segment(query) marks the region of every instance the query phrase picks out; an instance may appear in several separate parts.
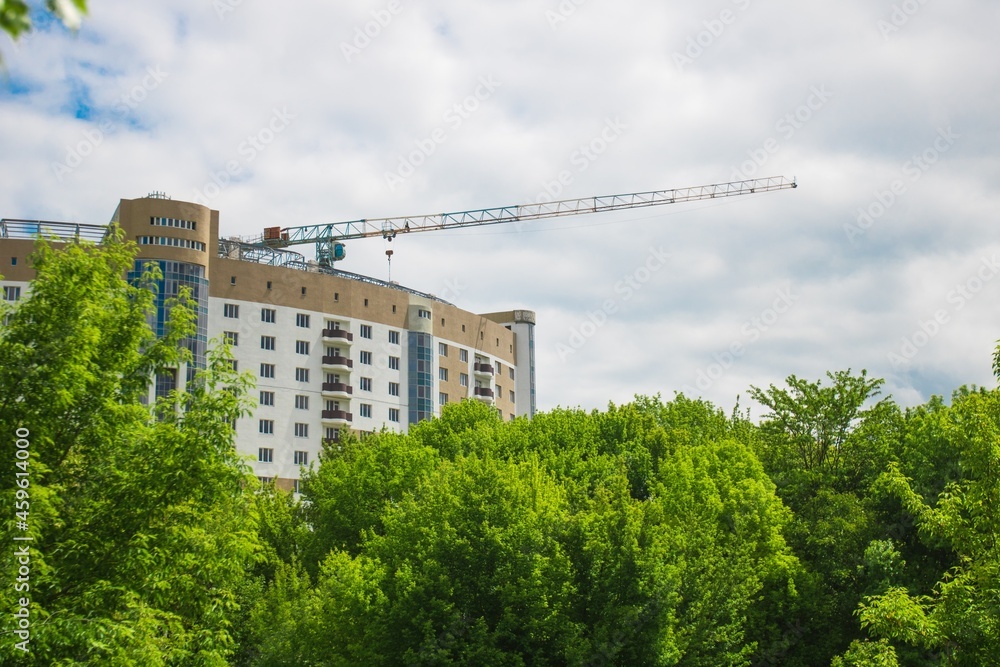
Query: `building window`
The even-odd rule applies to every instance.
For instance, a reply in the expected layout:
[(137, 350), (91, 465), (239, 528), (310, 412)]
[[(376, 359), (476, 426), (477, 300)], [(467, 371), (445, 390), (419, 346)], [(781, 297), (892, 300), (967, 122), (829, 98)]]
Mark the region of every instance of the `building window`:
[(223, 313), (225, 318), (239, 318), (239, 307), (237, 304), (225, 303)]
[(308, 423), (295, 423), (294, 427), (294, 431), (295, 437), (304, 438), (308, 437)]
[(293, 492), (297, 494), (301, 493), (300, 492), (300, 479), (294, 479), (293, 482)]
[(448, 357), (448, 344), (441, 342), (439, 344), (439, 355), (444, 357)]
[(400, 418), (399, 409), (393, 408), (389, 408), (389, 421), (395, 422), (399, 422)]
[(364, 307), (368, 307), (369, 303), (369, 299), (367, 298), (365, 298), (364, 301)]
[(389, 394), (392, 396), (400, 396), (400, 384), (395, 382), (389, 382)]
[(232, 371), (237, 372), (238, 370), (238, 360), (234, 359), (229, 360), (229, 361)]
[(260, 345), (261, 349), (271, 351), (275, 350), (275, 344), (276, 340), (274, 336), (261, 336), (261, 343)]
[(338, 441), (339, 439), (340, 429), (331, 427), (327, 427), (325, 430), (325, 440)]
[(296, 326), (303, 328), (310, 328), (310, 314), (298, 313), (296, 315)]
[(265, 323), (275, 323), (276, 319), (276, 310), (269, 308), (262, 308), (261, 313), (261, 321)]
[(359, 413), (361, 417), (371, 418), (372, 414), (372, 408), (371, 404), (367, 404), (361, 403), (359, 406)]
[(11, 265), (16, 267), (18, 258), (16, 257), (11, 257)]
[(496, 386), (496, 394), (497, 398), (502, 400), (503, 396), (503, 389), (498, 383)]
[(302, 286), (301, 289), (301, 295), (305, 296), (307, 293), (307, 288), (304, 286)]
[(298, 354), (309, 355), (309, 341), (296, 340), (296, 353)]
[(339, 302), (339, 293), (334, 292), (334, 300), (335, 302)]
[(372, 378), (362, 377), (360, 379), (360, 390), (370, 392), (372, 391)]
[(150, 217), (150, 224), (156, 226), (162, 226), (180, 228), (195, 231), (197, 223), (193, 221), (159, 217)]
[(308, 451), (295, 451), (293, 454), (293, 461), (294, 465), (299, 465), (301, 466), (308, 465)]
[(273, 477), (259, 476), (258, 479), (262, 485), (268, 485), (272, 483), (273, 481)]
[(394, 315), (397, 311), (397, 307), (394, 303), (392, 306), (392, 312)]
[(268, 280), (267, 282), (266, 280), (266, 286), (267, 290), (271, 290), (272, 288), (272, 281)]
[(201, 242), (192, 240), (173, 237), (140, 236), (137, 238), (139, 245), (155, 245), (168, 246), (189, 249), (193, 249), (197, 251), (204, 252), (206, 248), (205, 244)]
[(3, 291), (4, 296), (4, 300), (9, 301), (16, 301), (20, 299), (21, 291), (21, 286), (4, 286)]
[(238, 332), (226, 331), (224, 333), (224, 337), (227, 343), (232, 346), (238, 346)]
[(515, 401), (515, 393), (513, 390), (509, 390), (509, 398), (510, 402), (514, 403)]
[(273, 459), (273, 449), (262, 447), (258, 449), (258, 461), (262, 463), (272, 463)]
[(464, 373), (461, 373), (459, 378), (460, 386), (464, 387), (468, 387), (469, 378), (468, 374)]
[(167, 396), (177, 388), (177, 369), (167, 369), (165, 372), (156, 374), (155, 385), (155, 397), (160, 398)]
[(461, 362), (468, 362), (468, 350), (462, 349), (460, 349), (459, 353), (459, 357)]
[(369, 325), (364, 325), (363, 323), (360, 327), (360, 337), (368, 339), (372, 339), (372, 327)]
[(495, 363), (495, 371), (498, 376), (502, 373), (502, 366), (501, 362), (497, 361)]
[(439, 393), (439, 405), (443, 406), (447, 404), (448, 402), (448, 394), (446, 393)]
[(270, 364), (262, 363), (260, 366), (260, 377), (273, 379), (275, 376), (275, 364)]
[(236, 285), (236, 276), (231, 276), (231, 285)]
[(399, 345), (400, 338), (398, 331), (388, 331), (388, 339), (390, 344)]
[(515, 378), (515, 372), (513, 367), (509, 367), (509, 378), (512, 380), (516, 379)]
[(444, 382), (448, 381), (448, 369), (446, 368), (439, 368), (439, 380)]
[(418, 309), (418, 318), (431, 319), (432, 316), (431, 311), (424, 309)]
[(274, 406), (275, 394), (273, 391), (259, 391), (259, 402), (260, 406)]
[(295, 395), (295, 408), (302, 410), (309, 410), (309, 396), (305, 395)]
[(260, 419), (259, 422), (259, 433), (267, 435), (273, 435), (274, 431), (274, 421), (270, 420)]
[(361, 351), (359, 360), (361, 364), (370, 365), (372, 364), (372, 352), (368, 351)]
[(296, 368), (295, 376), (296, 382), (309, 382), (309, 369), (299, 367), (301, 368)]
[(400, 357), (389, 356), (389, 369), (394, 370), (399, 370), (400, 366)]
[(511, 413), (509, 415), (509, 421), (514, 421), (515, 419), (515, 414)]

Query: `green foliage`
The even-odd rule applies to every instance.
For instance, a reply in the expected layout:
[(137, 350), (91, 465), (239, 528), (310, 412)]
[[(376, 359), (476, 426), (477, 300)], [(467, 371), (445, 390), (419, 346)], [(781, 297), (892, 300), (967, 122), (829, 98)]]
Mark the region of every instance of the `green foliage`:
[[(153, 293), (123, 281), (136, 250), (118, 240), (98, 248), (74, 244), (57, 253), (41, 243), (33, 262), (39, 274), (29, 296), (14, 306), (0, 304), (0, 402), (0, 432), (30, 431), (30, 529), (6, 523), (0, 539), (31, 536), (31, 654), (22, 655), (9, 640), (0, 647), (0, 661), (32, 665), (610, 665), (957, 666), (991, 664), (1000, 653), (1000, 562), (994, 538), (1000, 531), (1000, 392), (960, 388), (947, 406), (939, 397), (902, 414), (867, 374), (829, 373), (829, 386), (788, 377), (787, 388), (752, 389), (751, 395), (770, 410), (759, 427), (737, 408), (729, 418), (704, 400), (646, 397), (596, 412), (562, 409), (507, 423), (479, 401), (448, 406), (440, 418), (414, 425), (407, 436), (388, 432), (326, 446), (317, 466), (303, 474), (302, 499), (257, 484), (233, 449), (232, 421), (248, 411), (248, 378), (232, 372), (226, 347), (216, 349), (194, 383), (148, 407), (142, 402), (153, 374), (186, 359), (179, 342), (193, 330), (194, 316), (186, 294), (178, 295), (166, 335), (158, 340), (146, 324)], [(0, 504), (11, 507), (18, 498), (14, 468), (0, 479)], [(14, 438), (0, 438), (0, 458), (16, 463)], [(15, 609), (17, 590), (0, 588), (0, 606)], [(9, 574), (18, 566), (7, 549), (0, 565)], [(1, 632), (12, 638), (10, 614)]]
[(902, 473), (900, 466), (893, 466), (881, 477), (881, 484), (887, 492), (899, 499), (906, 511), (914, 517), (922, 540), (936, 546), (944, 545), (955, 554), (957, 564), (939, 574), (939, 580), (932, 590), (922, 594), (897, 587), (869, 600), (858, 609), (862, 623), (872, 634), (914, 646), (941, 650), (948, 664), (959, 665), (989, 664), (1000, 652), (1000, 555), (995, 544), (1000, 525), (996, 510), (1000, 496), (1000, 391), (958, 391), (950, 408), (937, 407), (932, 413), (918, 413), (914, 420), (934, 419), (941, 440), (947, 443), (957, 456), (957, 478), (947, 482), (935, 499), (929, 499), (917, 492), (912, 480)]
[[(30, 13), (32, 8), (23, 0), (1, 0), (0, 5), (0, 31), (6, 32), (12, 38), (16, 39), (22, 34), (30, 31), (32, 27)], [(46, 0), (46, 9), (55, 15), (68, 27), (76, 29), (79, 25), (81, 16), (87, 13), (87, 0)]]
[(772, 411), (765, 416), (762, 426), (766, 437), (766, 445), (758, 452), (770, 471), (786, 483), (831, 485), (843, 491), (855, 491), (872, 482), (890, 458), (886, 431), (891, 431), (898, 420), (898, 409), (887, 397), (864, 407), (880, 395), (883, 379), (869, 379), (865, 370), (855, 377), (850, 370), (827, 374), (831, 386), (822, 386), (822, 382), (809, 382), (792, 375), (786, 379), (789, 389), (770, 386), (766, 391), (753, 386), (750, 391), (751, 397)]
[(893, 458), (904, 418), (889, 398), (878, 399), (883, 381), (847, 371), (827, 374), (829, 386), (789, 376), (786, 388), (751, 389), (750, 395), (769, 410), (751, 444), (777, 486), (778, 494), (794, 514), (784, 536), (803, 566), (795, 578), (801, 597), (778, 603), (793, 620), (794, 636), (786, 632), (775, 635), (773, 641), (784, 647), (780, 664), (793, 665), (825, 664), (863, 635), (853, 613), (865, 594), (875, 593), (879, 574), (866, 568), (879, 548), (870, 545), (888, 537), (884, 521), (887, 513), (872, 499), (871, 486)]
[(832, 663), (832, 667), (898, 667), (899, 663), (894, 647), (884, 640), (873, 642), (855, 640), (843, 656), (836, 656)]
[[(181, 295), (167, 335), (158, 342), (145, 320), (153, 302), (150, 291), (127, 284), (122, 276), (132, 265), (135, 246), (112, 242), (99, 248), (75, 244), (57, 252), (42, 244), (33, 259), (37, 274), (30, 293), (13, 311), (8, 325), (0, 329), (0, 433), (30, 430), (29, 482), (30, 510), (27, 533), (5, 521), (0, 537), (9, 546), (15, 535), (32, 537), (30, 574), (31, 652), (24, 656), (9, 640), (0, 645), (2, 659), (37, 665), (225, 664), (234, 646), (230, 631), (237, 591), (258, 548), (246, 469), (235, 454), (230, 422), (249, 408), (244, 397), (248, 380), (232, 372), (226, 348), (212, 353), (208, 368), (186, 392), (177, 392), (150, 409), (139, 402), (153, 373), (182, 359), (176, 342), (191, 330), (192, 314)], [(16, 495), (14, 470), (8, 468), (0, 480), (0, 504), (13, 508)], [(15, 462), (14, 437), (0, 438), (0, 457)], [(13, 610), (17, 596), (10, 585), (0, 590), (0, 606)], [(9, 549), (0, 562), (6, 574), (17, 570)]]
[(550, 665), (748, 665), (763, 614), (760, 597), (766, 586), (786, 590), (794, 562), (781, 535), (789, 516), (756, 458), (746, 446), (726, 437), (728, 420), (707, 404), (680, 398), (666, 405), (649, 397), (599, 413), (563, 410), (505, 424), (476, 401), (448, 407), (441, 418), (416, 426), (408, 436), (384, 433), (325, 452), (320, 465), (302, 485), (311, 532), (302, 565), (282, 565), (254, 611), (256, 643), (246, 664), (385, 665), (411, 664)]

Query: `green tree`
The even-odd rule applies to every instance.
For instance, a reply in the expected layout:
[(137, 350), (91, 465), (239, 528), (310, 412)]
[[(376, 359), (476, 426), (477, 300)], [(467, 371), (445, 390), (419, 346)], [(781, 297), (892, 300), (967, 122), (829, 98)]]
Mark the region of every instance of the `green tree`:
[(858, 610), (862, 624), (872, 635), (936, 653), (942, 665), (990, 665), (1000, 653), (1000, 553), (995, 540), (1000, 531), (1000, 521), (996, 509), (1000, 500), (1000, 392), (959, 390), (955, 395), (950, 408), (921, 413), (916, 419), (934, 419), (935, 429), (922, 428), (919, 432), (946, 441), (957, 456), (957, 478), (948, 481), (936, 496), (923, 495), (918, 489), (933, 489), (935, 484), (917, 484), (894, 465), (880, 480), (887, 492), (895, 496), (914, 518), (922, 540), (934, 547), (945, 547), (955, 555), (954, 566), (939, 573), (939, 580), (930, 591), (894, 586), (881, 595), (868, 597)]
[(902, 415), (890, 398), (880, 398), (883, 380), (870, 378), (864, 370), (858, 376), (848, 371), (827, 374), (828, 384), (788, 376), (787, 387), (751, 388), (750, 396), (769, 410), (751, 444), (777, 486), (777, 493), (794, 514), (784, 534), (803, 567), (795, 580), (800, 597), (780, 602), (796, 631), (783, 633), (777, 642), (789, 641), (779, 663), (789, 665), (825, 664), (863, 635), (853, 612), (864, 595), (876, 592), (867, 587), (881, 584), (867, 566), (878, 551), (868, 551), (873, 542), (889, 538), (885, 511), (872, 496), (871, 487), (894, 458), (900, 439)]
[[(31, 7), (23, 0), (3, 0), (0, 4), (0, 30), (6, 33), (15, 39), (32, 29), (31, 15)], [(87, 0), (46, 0), (46, 9), (60, 19), (68, 28), (75, 29), (79, 27), (83, 15), (87, 14)]]
[[(232, 372), (226, 348), (212, 351), (207, 368), (184, 392), (175, 392), (151, 407), (142, 404), (151, 376), (185, 358), (177, 343), (192, 331), (193, 315), (182, 294), (165, 337), (158, 341), (146, 322), (154, 302), (150, 290), (128, 284), (123, 277), (132, 266), (136, 247), (119, 239), (98, 247), (73, 244), (57, 251), (41, 243), (32, 260), (37, 273), (29, 295), (8, 313), (8, 324), (0, 328), (0, 433), (27, 433), (28, 448), (17, 450), (14, 437), (1, 438), (0, 504), (13, 509), (16, 500), (26, 501), (26, 528), (4, 521), (1, 538), (9, 546), (15, 536), (30, 537), (30, 588), (20, 593), (5, 584), (0, 591), (0, 605), (4, 609), (2, 657), (5, 662), (42, 665), (183, 665), (223, 665), (234, 648), (231, 624), (237, 593), (258, 549), (251, 495), (254, 481), (234, 451), (231, 422), (249, 408), (244, 397), (248, 379)], [(11, 614), (22, 596), (30, 600), (30, 640), (25, 654), (11, 640)], [(18, 570), (9, 548), (0, 561), (6, 577)], [(16, 451), (29, 451), (29, 458), (16, 458)]]
[(302, 486), (310, 529), (301, 564), (284, 558), (254, 607), (244, 665), (450, 664), (459, 665), (747, 665), (765, 619), (765, 590), (787, 590), (795, 561), (781, 536), (789, 515), (751, 449), (729, 437), (728, 419), (706, 403), (679, 398), (667, 404), (645, 398), (601, 412), (561, 410), (507, 423), (476, 401), (446, 407), (441, 418), (415, 426), (407, 436), (383, 433), (328, 449)]

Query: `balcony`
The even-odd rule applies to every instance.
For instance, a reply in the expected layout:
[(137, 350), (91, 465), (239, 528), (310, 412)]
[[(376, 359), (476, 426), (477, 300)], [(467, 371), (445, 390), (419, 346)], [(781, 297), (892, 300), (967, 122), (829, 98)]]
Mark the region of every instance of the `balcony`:
[(353, 361), (345, 357), (337, 356), (324, 356), (322, 359), (322, 364), (324, 368), (328, 368), (332, 370), (351, 370), (353, 367)]
[(494, 398), (494, 392), (492, 389), (484, 387), (474, 387), (474, 393), (475, 397), (486, 402), (492, 402)]
[(339, 329), (324, 329), (322, 333), (323, 338), (331, 340), (343, 341), (349, 343), (353, 342), (353, 334), (347, 330)]
[(323, 422), (327, 422), (336, 425), (348, 425), (353, 421), (353, 417), (352, 413), (339, 410), (323, 410), (321, 416)]
[(474, 364), (474, 373), (478, 375), (488, 376), (492, 377), (494, 373), (494, 369), (492, 364), (486, 363), (480, 363), (478, 362)]
[(349, 398), (353, 393), (353, 387), (349, 385), (341, 383), (323, 383), (322, 388), (322, 392), (324, 396), (328, 396), (340, 398)]

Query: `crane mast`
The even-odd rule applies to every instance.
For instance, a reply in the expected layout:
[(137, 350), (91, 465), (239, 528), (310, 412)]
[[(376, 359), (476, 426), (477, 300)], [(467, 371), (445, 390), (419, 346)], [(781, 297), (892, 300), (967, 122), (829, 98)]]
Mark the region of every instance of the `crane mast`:
[(797, 187), (795, 180), (777, 176), (681, 188), (560, 200), (446, 213), (363, 219), (316, 225), (289, 227), (271, 227), (264, 230), (263, 236), (247, 240), (248, 244), (270, 249), (277, 249), (299, 244), (316, 243), (317, 261), (323, 266), (330, 266), (345, 256), (343, 241), (347, 240), (381, 236), (390, 240), (400, 233), (442, 230), (507, 223), (647, 207), (728, 197), (788, 189)]

